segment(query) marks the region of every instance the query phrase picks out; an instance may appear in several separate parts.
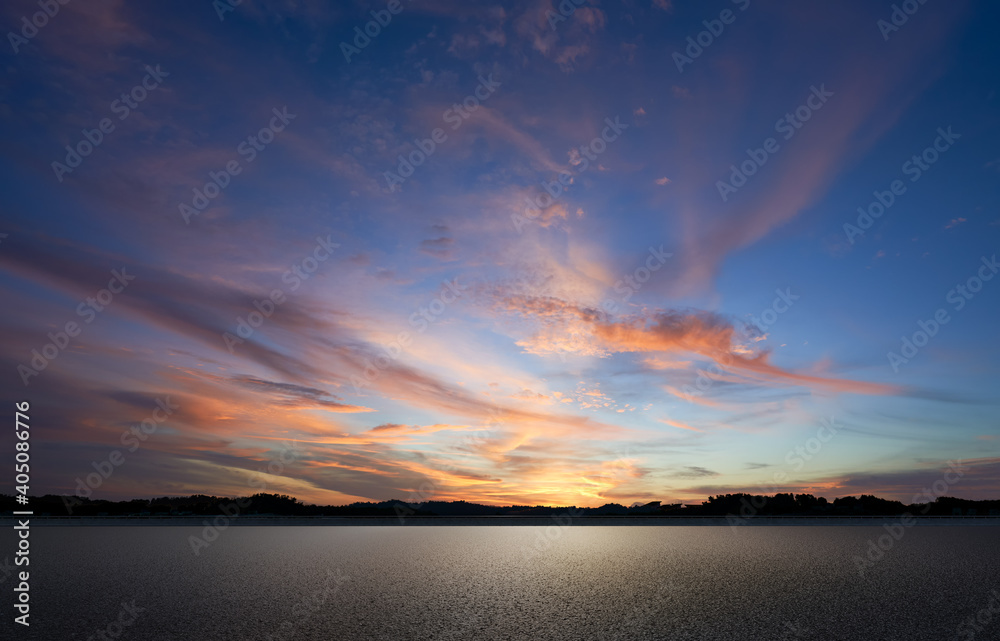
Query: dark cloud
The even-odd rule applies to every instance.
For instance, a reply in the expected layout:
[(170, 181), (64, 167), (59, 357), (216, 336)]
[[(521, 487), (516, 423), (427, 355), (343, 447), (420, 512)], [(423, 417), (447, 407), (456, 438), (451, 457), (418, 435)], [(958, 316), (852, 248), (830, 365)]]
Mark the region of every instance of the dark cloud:
[(420, 244), (420, 251), (425, 254), (443, 259), (451, 259), (453, 256), (453, 251), (454, 239), (449, 237), (439, 237), (439, 238), (423, 240)]

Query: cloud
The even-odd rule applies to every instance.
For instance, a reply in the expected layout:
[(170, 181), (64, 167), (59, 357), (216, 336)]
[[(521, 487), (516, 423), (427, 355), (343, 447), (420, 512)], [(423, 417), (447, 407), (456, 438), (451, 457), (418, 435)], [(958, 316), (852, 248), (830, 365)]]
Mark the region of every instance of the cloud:
[(404, 431), (410, 428), (409, 426), (401, 424), (393, 424), (382, 424), (371, 428), (371, 432), (395, 432)]
[(770, 353), (757, 347), (757, 330), (750, 325), (740, 329), (729, 319), (708, 311), (656, 310), (615, 318), (594, 307), (579, 306), (562, 299), (510, 293), (495, 301), (494, 309), (503, 314), (517, 315), (532, 333), (516, 342), (526, 353), (542, 355), (562, 352), (601, 357), (629, 353), (644, 355), (663, 353), (690, 353), (711, 360), (722, 368), (719, 379), (756, 381), (776, 384), (797, 385), (839, 393), (878, 394), (898, 394), (902, 389), (890, 385), (849, 380), (789, 371), (769, 363)]
[(449, 237), (439, 237), (439, 238), (423, 240), (420, 244), (420, 250), (422, 253), (446, 260), (452, 259), (454, 256), (453, 248), (454, 244), (454, 239)]
[[(810, 493), (831, 498), (869, 494), (909, 504), (932, 501), (945, 481), (943, 496), (959, 496), (973, 500), (988, 500), (997, 498), (995, 490), (1000, 482), (1000, 457), (984, 457), (951, 461), (941, 459), (930, 459), (911, 462), (911, 466), (887, 471), (856, 472), (790, 481), (780, 485), (732, 485), (702, 486), (687, 488), (692, 494), (701, 496), (739, 492), (762, 493), (786, 492), (799, 493)], [(946, 483), (945, 473), (951, 471), (948, 477), (955, 483)], [(938, 483), (938, 491), (933, 488)]]
[(704, 430), (700, 429), (679, 421), (668, 419), (657, 419), (661, 422), (671, 426), (686, 430), (697, 432), (704, 432)]
[[(677, 296), (709, 291), (723, 262), (732, 254), (753, 245), (803, 213), (820, 200), (846, 165), (866, 152), (895, 124), (905, 108), (934, 80), (927, 72), (940, 73), (933, 62), (963, 10), (958, 6), (942, 14), (936, 24), (923, 23), (913, 35), (913, 43), (884, 56), (878, 38), (823, 68), (810, 70), (835, 95), (787, 142), (778, 135), (780, 150), (751, 182), (723, 204), (715, 190), (701, 189), (729, 176), (729, 165), (737, 159), (745, 147), (732, 147), (732, 157), (711, 168), (696, 164), (683, 166), (679, 177), (690, 188), (677, 196), (685, 249), (678, 263), (682, 272), (675, 278), (658, 286)], [(680, 101), (676, 119), (690, 132), (703, 132), (705, 127), (725, 128), (726, 135), (737, 139), (744, 134), (727, 123), (728, 113), (749, 108), (760, 109), (763, 102), (774, 104), (773, 97), (761, 94), (777, 89), (777, 84), (758, 85), (751, 90), (748, 80), (752, 63), (745, 59), (729, 59), (727, 69), (729, 83), (701, 83), (692, 94), (696, 99)], [(719, 142), (679, 131), (681, 151), (689, 156), (707, 153), (707, 148)], [(785, 92), (786, 106), (774, 105), (776, 119), (806, 98), (810, 84), (806, 80), (798, 96)], [(794, 17), (805, 21), (799, 28), (812, 21), (829, 20), (829, 14), (802, 10)], [(775, 134), (772, 119), (760, 129), (761, 138)], [(832, 40), (839, 29), (825, 31)], [(838, 20), (847, 20), (853, 14), (843, 14)]]
[(589, 6), (577, 7), (569, 17), (563, 17), (554, 0), (539, 0), (526, 9), (514, 22), (515, 32), (520, 40), (529, 45), (531, 49), (546, 58), (555, 62), (563, 72), (573, 72), (576, 59), (598, 49), (596, 35), (605, 28), (607, 21), (605, 13), (596, 7)]
[(248, 376), (238, 376), (231, 379), (236, 383), (257, 393), (270, 394), (282, 406), (303, 409), (315, 408), (330, 411), (347, 413), (368, 412), (375, 411), (370, 408), (337, 402), (328, 398), (339, 398), (326, 391), (294, 384), (274, 382)]
[(678, 98), (686, 99), (691, 98), (691, 91), (687, 88), (676, 85), (673, 85), (671, 89), (674, 96)]
[(506, 118), (499, 110), (482, 105), (476, 112), (474, 121), (470, 119), (470, 124), (481, 127), (489, 133), (491, 139), (500, 141), (515, 148), (525, 156), (536, 170), (546, 171), (558, 174), (567, 171), (568, 167), (553, 160), (550, 153), (538, 139)]
[[(222, 337), (228, 331), (234, 331), (237, 318), (252, 311), (252, 300), (267, 297), (263, 293), (245, 290), (231, 285), (137, 263), (124, 257), (108, 255), (70, 242), (19, 235), (16, 242), (5, 244), (5, 251), (0, 254), (0, 262), (22, 277), (62, 291), (79, 300), (92, 295), (106, 283), (112, 268), (123, 270), (136, 278), (114, 302), (114, 309), (134, 315), (151, 325), (195, 340), (222, 354), (228, 351)], [(300, 383), (320, 377), (320, 371), (298, 355), (292, 355), (259, 341), (253, 336), (238, 345), (240, 355), (281, 374), (288, 379)], [(268, 319), (269, 327), (294, 332), (313, 330), (319, 326), (315, 318), (294, 300), (288, 300), (282, 305), (281, 312)], [(329, 337), (338, 334), (333, 327), (328, 327)]]
[(719, 476), (719, 473), (702, 467), (692, 466), (686, 466), (670, 475), (677, 478), (702, 478), (706, 477)]

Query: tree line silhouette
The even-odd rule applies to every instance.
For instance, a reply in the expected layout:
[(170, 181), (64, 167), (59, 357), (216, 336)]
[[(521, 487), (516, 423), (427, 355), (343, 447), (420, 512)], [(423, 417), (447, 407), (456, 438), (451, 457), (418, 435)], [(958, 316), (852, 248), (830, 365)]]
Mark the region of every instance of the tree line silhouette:
[[(699, 504), (664, 504), (658, 501), (628, 506), (610, 503), (594, 508), (579, 508), (575, 506), (490, 506), (463, 501), (410, 503), (398, 500), (375, 502), (358, 502), (347, 505), (329, 506), (306, 504), (294, 497), (280, 494), (257, 493), (249, 497), (249, 506), (241, 514), (292, 516), (463, 516), (544, 516), (570, 513), (576, 516), (736, 516), (744, 518), (759, 516), (898, 516), (908, 513), (926, 516), (1000, 516), (1000, 500), (971, 500), (940, 496), (930, 504), (906, 504), (869, 495), (839, 497), (832, 501), (809, 494), (780, 493), (768, 496), (742, 493), (711, 496)], [(231, 504), (235, 497), (199, 495), (116, 501), (49, 495), (28, 499), (34, 515), (71, 516), (172, 516), (220, 514), (222, 506)], [(18, 508), (13, 495), (0, 495), (0, 513), (10, 516)]]

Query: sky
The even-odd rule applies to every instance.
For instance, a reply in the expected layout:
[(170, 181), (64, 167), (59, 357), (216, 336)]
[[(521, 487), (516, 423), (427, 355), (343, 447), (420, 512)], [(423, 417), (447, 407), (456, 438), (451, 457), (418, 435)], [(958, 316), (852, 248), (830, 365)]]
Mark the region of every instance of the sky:
[[(113, 499), (201, 493), (237, 496), (268, 490), (322, 505), (393, 499), (592, 506), (608, 503), (692, 502), (729, 492), (806, 492), (831, 498), (867, 493), (914, 503), (946, 496), (995, 499), (1000, 475), (998, 364), (1000, 197), (999, 7), (985, 0), (928, 3), (629, 0), (417, 1), (306, 3), (293, 0), (185, 1), (153, 5), (112, 0), (71, 2), (39, 16), (39, 3), (17, 0), (0, 7), (6, 40), (0, 98), (2, 357), (6, 408), (30, 402), (32, 491)], [(5, 432), (0, 445), (13, 453), (13, 432)]]

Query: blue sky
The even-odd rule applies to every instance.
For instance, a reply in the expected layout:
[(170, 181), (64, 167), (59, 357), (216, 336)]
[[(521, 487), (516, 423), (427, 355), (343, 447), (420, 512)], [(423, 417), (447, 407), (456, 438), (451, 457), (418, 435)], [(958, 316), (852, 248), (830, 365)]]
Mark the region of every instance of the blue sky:
[[(394, 498), (589, 505), (653, 500), (690, 501), (730, 491), (802, 491), (827, 496), (872, 493), (908, 501), (959, 459), (967, 470), (946, 494), (974, 498), (994, 497), (999, 475), (996, 323), (1000, 285), (992, 270), (1000, 236), (996, 8), (987, 2), (923, 3), (892, 31), (893, 3), (623, 2), (461, 2), (341, 3), (334, 7), (246, 0), (228, 12), (207, 1), (153, 8), (111, 1), (62, 5), (31, 37), (17, 37), (36, 3), (9, 2), (0, 13), (9, 34), (1, 97), (5, 196), (0, 278), (7, 300), (2, 347), (10, 401), (29, 399), (37, 417), (35, 490), (116, 498), (193, 493), (244, 494), (252, 474), (271, 465), (264, 487), (323, 504)], [(178, 406), (130, 450), (121, 437), (168, 397)], [(87, 306), (121, 269), (134, 276), (98, 310)], [(868, 225), (857, 210), (892, 192), (893, 203)], [(125, 460), (97, 483), (86, 480), (117, 449)], [(71, 321), (81, 330), (47, 355)], [(356, 27), (377, 35), (353, 51)], [(956, 286), (971, 288), (959, 310)], [(114, 101), (134, 101), (125, 118)], [(903, 336), (922, 345), (904, 353)], [(940, 309), (948, 321), (926, 326)]]

